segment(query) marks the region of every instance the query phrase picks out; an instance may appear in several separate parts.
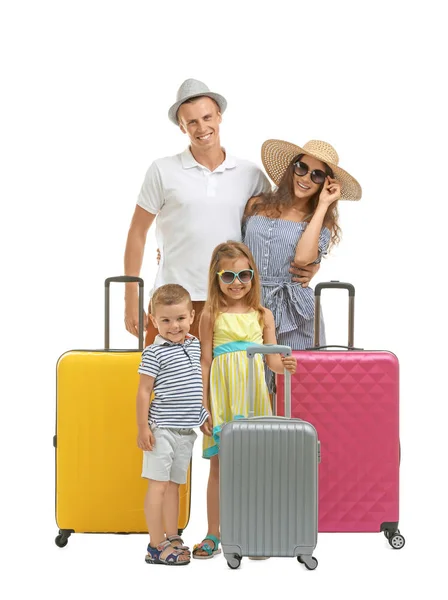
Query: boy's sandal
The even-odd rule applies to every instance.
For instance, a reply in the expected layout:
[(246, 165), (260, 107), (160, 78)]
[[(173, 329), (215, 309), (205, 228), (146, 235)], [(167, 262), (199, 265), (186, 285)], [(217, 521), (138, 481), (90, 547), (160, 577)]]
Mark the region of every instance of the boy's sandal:
[[(176, 549), (171, 546), (170, 541), (167, 540), (155, 547), (148, 545), (147, 550), (147, 554), (145, 558), (146, 563), (151, 564), (161, 564), (173, 566), (178, 566), (190, 564), (190, 558), (184, 554), (182, 550)], [(172, 552), (170, 552), (162, 559), (161, 554), (169, 548), (172, 548)], [(183, 559), (187, 558), (187, 560)]]
[[(171, 535), (173, 536), (168, 536), (167, 539), (175, 549), (184, 551), (183, 552), (183, 554), (187, 554), (190, 555), (191, 553), (189, 547), (185, 545), (182, 539), (179, 535)], [(174, 544), (178, 543), (178, 545)]]
[[(220, 540), (214, 535), (210, 534), (205, 537), (203, 541), (199, 544), (194, 545), (193, 550), (193, 559), (208, 559), (212, 558), (217, 554), (221, 553), (221, 549), (219, 548)], [(206, 554), (202, 555), (197, 553), (198, 550), (206, 552)], [(208, 543), (212, 541), (213, 547)]]

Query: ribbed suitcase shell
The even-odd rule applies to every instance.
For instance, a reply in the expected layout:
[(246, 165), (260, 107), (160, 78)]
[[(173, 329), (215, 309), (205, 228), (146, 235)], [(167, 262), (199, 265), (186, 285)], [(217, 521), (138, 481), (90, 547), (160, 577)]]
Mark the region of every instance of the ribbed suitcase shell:
[[(138, 368), (141, 358), (141, 351), (69, 351), (60, 357), (57, 366), (56, 470), (56, 521), (59, 529), (77, 532), (147, 532), (143, 504), (147, 486), (146, 480), (141, 478), (142, 454), (136, 443), (135, 403), (139, 377)], [(184, 529), (188, 523), (190, 510), (190, 473), (186, 484), (180, 487), (180, 497), (179, 529)]]
[(223, 550), (228, 561), (232, 561), (235, 556), (276, 556), (281, 557), (302, 555), (311, 557), (317, 542), (317, 500), (318, 442), (316, 430), (309, 423), (277, 417), (257, 417), (249, 419), (240, 419), (227, 424), (222, 428), (220, 454), (221, 539)]
[[(378, 532), (385, 529), (395, 530), (393, 524), (399, 522), (399, 466), (400, 456), (399, 433), (399, 367), (397, 358), (393, 353), (385, 351), (323, 351), (293, 351), (298, 363), (296, 372), (292, 377), (292, 394), (291, 398), (292, 416), (308, 421), (316, 427), (321, 445), (322, 460), (319, 469), (319, 532)], [(277, 376), (277, 414), (283, 414), (283, 376)]]

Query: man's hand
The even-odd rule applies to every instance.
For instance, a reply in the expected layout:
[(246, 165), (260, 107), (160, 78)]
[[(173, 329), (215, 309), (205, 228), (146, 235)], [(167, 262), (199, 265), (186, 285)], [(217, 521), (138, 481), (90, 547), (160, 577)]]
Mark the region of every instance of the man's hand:
[[(138, 297), (137, 296), (133, 297), (125, 297), (125, 326), (127, 331), (138, 338), (138, 329), (139, 324), (138, 305)], [(144, 332), (147, 328), (148, 319), (147, 314), (143, 311), (143, 322)]]
[(137, 444), (140, 449), (144, 451), (152, 451), (155, 444), (155, 439), (153, 434), (148, 424), (147, 425), (139, 426), (138, 431)]
[(290, 273), (294, 274), (291, 281), (301, 283), (302, 287), (307, 287), (312, 278), (316, 275), (320, 267), (320, 263), (308, 265), (300, 268), (291, 263)]
[(213, 423), (211, 417), (209, 413), (208, 419), (203, 423), (200, 428), (201, 432), (208, 436), (212, 436), (213, 427)]

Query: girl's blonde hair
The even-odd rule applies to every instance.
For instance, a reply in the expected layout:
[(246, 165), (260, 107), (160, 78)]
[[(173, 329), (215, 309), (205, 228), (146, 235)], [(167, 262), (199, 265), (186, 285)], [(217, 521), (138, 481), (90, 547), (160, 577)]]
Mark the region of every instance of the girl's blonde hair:
[(225, 259), (235, 260), (242, 257), (247, 259), (249, 264), (249, 268), (254, 271), (251, 288), (244, 298), (248, 306), (259, 313), (258, 319), (262, 327), (264, 320), (264, 309), (261, 304), (261, 287), (259, 274), (252, 254), (248, 247), (240, 242), (228, 241), (229, 242), (219, 244), (214, 250), (212, 254), (209, 271), (208, 288), (208, 297), (204, 307), (209, 313), (213, 323), (227, 305), (226, 297), (222, 292), (219, 285), (219, 281), (217, 273), (221, 270), (220, 265), (220, 260)]

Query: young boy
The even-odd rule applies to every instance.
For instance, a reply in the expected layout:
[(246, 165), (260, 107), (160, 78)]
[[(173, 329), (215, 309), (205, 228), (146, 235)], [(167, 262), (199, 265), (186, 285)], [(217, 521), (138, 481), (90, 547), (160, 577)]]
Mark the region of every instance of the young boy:
[[(174, 284), (160, 286), (153, 294), (150, 307), (150, 318), (159, 332), (153, 343), (144, 349), (139, 369), (140, 381), (137, 396), (138, 447), (144, 451), (142, 477), (148, 478), (148, 487), (145, 502), (145, 513), (150, 539), (145, 560), (150, 564), (187, 565), (190, 561), (190, 553), (178, 535), (179, 485), (186, 482), (194, 442), (197, 436), (193, 428), (202, 426), (209, 416), (202, 403), (203, 389), (200, 360), (200, 345), (198, 339), (188, 334), (195, 315), (190, 295), (182, 286)], [(154, 400), (150, 403), (151, 392), (154, 392)]]

